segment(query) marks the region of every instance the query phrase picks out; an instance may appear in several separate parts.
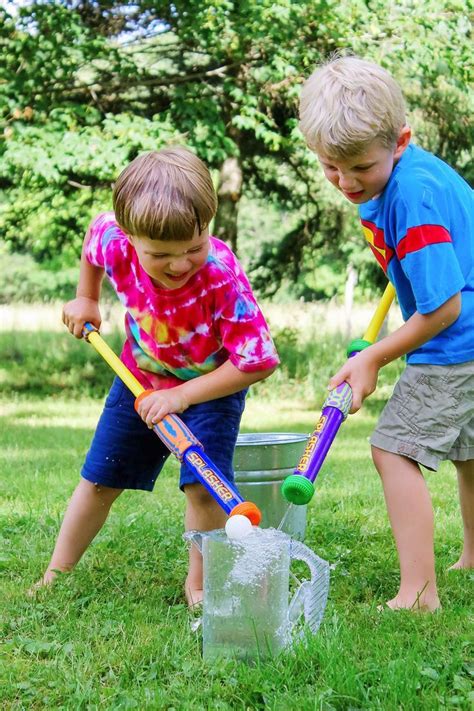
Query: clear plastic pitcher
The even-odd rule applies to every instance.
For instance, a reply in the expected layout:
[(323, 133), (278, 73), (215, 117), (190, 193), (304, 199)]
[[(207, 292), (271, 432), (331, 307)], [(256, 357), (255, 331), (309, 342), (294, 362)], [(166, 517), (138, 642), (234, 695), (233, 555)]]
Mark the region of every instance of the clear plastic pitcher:
[[(241, 540), (230, 540), (223, 529), (204, 533), (192, 531), (185, 534), (185, 538), (197, 545), (202, 552), (204, 567), (204, 592), (202, 625), (203, 639), (203, 658), (209, 661), (221, 657), (231, 657), (250, 660), (272, 656), (289, 646), (294, 638), (304, 633), (305, 627), (315, 634), (323, 617), (329, 589), (329, 565), (304, 544), (275, 529), (254, 528), (253, 533)], [(311, 578), (299, 584), (290, 601), (290, 576), (296, 580), (290, 569), (292, 560), (303, 561), (308, 566)]]

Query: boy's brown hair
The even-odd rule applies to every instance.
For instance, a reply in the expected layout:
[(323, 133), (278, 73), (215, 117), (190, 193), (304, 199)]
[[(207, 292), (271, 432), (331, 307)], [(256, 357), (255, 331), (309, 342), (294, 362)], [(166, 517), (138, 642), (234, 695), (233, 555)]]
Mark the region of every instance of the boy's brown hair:
[(205, 164), (189, 150), (181, 146), (175, 146), (141, 155), (132, 161), (120, 174), (115, 184), (113, 192), (113, 204), (116, 220), (125, 232), (132, 236), (160, 240), (190, 240), (206, 228), (216, 213), (217, 207), (217, 198), (209, 171)]

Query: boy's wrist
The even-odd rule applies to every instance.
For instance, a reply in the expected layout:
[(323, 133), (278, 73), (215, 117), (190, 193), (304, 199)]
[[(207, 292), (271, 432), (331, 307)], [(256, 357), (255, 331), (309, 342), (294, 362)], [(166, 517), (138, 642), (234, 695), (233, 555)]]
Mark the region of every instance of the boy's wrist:
[(76, 299), (87, 299), (87, 300), (92, 302), (99, 303), (99, 299), (89, 296), (89, 295), (78, 292), (76, 292)]
[(177, 388), (187, 404), (187, 407), (216, 399), (237, 391), (239, 387), (229, 389), (229, 382), (222, 372), (223, 365), (210, 373), (196, 377), (181, 384)]
[(383, 341), (374, 344), (363, 351), (366, 359), (369, 365), (378, 370), (389, 363), (391, 359), (390, 359), (383, 346)]
[(175, 390), (178, 391), (180, 397), (183, 403), (185, 409), (189, 408), (191, 405), (198, 404), (199, 400), (194, 400), (192, 390), (190, 387), (194, 381), (187, 381), (180, 385), (176, 386)]

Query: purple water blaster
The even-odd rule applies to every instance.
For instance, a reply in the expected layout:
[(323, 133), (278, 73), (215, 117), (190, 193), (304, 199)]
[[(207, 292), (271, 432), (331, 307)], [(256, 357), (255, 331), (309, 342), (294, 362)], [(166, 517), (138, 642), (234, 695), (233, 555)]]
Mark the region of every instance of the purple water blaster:
[[(332, 391), (324, 403), (322, 413), (314, 431), (309, 440), (300, 461), (293, 474), (286, 478), (282, 486), (282, 493), (285, 499), (291, 503), (301, 505), (308, 504), (314, 494), (314, 482), (319, 472), (330, 447), (342, 423), (346, 419), (352, 404), (352, 391), (348, 383), (344, 382)], [(392, 284), (388, 283), (377, 308), (362, 339), (354, 339), (347, 347), (347, 357), (352, 357), (375, 342), (395, 296), (395, 290)]]
[(352, 391), (348, 383), (344, 382), (331, 391), (324, 404), (320, 418), (312, 434), (308, 440), (306, 447), (294, 472), (285, 479), (282, 485), (282, 492), (285, 499), (291, 503), (301, 505), (308, 504), (314, 494), (314, 482), (336, 435), (341, 425), (349, 413), (352, 403)]

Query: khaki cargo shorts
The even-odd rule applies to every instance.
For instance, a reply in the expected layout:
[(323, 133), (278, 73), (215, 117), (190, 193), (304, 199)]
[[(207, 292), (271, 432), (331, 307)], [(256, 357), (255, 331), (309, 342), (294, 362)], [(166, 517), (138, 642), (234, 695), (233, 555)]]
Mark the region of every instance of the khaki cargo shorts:
[(383, 450), (405, 456), (432, 470), (437, 470), (441, 460), (465, 461), (474, 459), (474, 360), (466, 363), (445, 366), (420, 364), (408, 365), (396, 385), (393, 394), (384, 409), (371, 439), (371, 444)]

